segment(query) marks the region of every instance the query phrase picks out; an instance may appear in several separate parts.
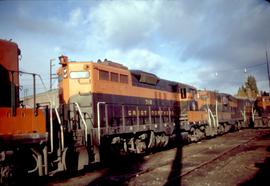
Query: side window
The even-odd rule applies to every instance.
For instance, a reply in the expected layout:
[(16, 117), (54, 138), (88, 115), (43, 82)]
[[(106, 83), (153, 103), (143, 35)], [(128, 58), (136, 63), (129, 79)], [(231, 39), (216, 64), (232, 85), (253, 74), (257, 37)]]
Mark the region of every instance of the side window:
[(128, 76), (126, 75), (120, 74), (120, 82), (123, 83), (128, 83)]
[(70, 78), (75, 79), (88, 79), (90, 77), (90, 73), (87, 71), (71, 71), (70, 74)]
[(116, 73), (111, 72), (111, 81), (115, 82), (119, 82), (119, 75)]
[(108, 71), (100, 70), (99, 71), (99, 79), (102, 80), (109, 80), (109, 72)]
[(181, 88), (180, 90), (182, 100), (183, 99), (185, 99), (187, 97), (186, 88)]
[(229, 102), (228, 98), (224, 96), (222, 99), (223, 104), (224, 106), (228, 106)]
[(191, 93), (193, 97), (194, 98), (197, 93), (196, 90), (192, 89), (191, 88)]

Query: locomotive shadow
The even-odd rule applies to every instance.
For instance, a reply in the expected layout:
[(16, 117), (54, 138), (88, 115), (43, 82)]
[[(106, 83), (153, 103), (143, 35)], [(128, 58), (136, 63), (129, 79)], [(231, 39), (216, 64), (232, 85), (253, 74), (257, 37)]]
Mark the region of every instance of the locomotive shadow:
[[(89, 183), (88, 186), (93, 186), (100, 185), (98, 186), (117, 185), (129, 185), (129, 183), (133, 178), (138, 176), (139, 174), (143, 174), (148, 171), (144, 169), (144, 164), (148, 163), (146, 157), (147, 153), (143, 155), (134, 155), (126, 157), (121, 157), (114, 159), (108, 163), (109, 170), (104, 174), (98, 178)], [(180, 126), (180, 122), (175, 121), (175, 132), (174, 130), (175, 137), (168, 147), (164, 149), (157, 149), (152, 153), (158, 153), (159, 151), (172, 149), (176, 147), (176, 153), (175, 151), (173, 162), (172, 160), (171, 165), (167, 178), (166, 175), (168, 173), (165, 173), (165, 182), (161, 185), (181, 185), (181, 181), (182, 159), (182, 149), (185, 142), (184, 142), (182, 138)], [(162, 180), (162, 178), (160, 179), (158, 174), (155, 179)], [(153, 181), (148, 178), (147, 182), (148, 181)], [(164, 175), (160, 175), (163, 177), (164, 179)], [(141, 179), (140, 182), (144, 182)], [(158, 166), (154, 168), (158, 168)], [(162, 167), (162, 162), (161, 165)]]
[(263, 163), (255, 163), (255, 167), (259, 168), (259, 170), (257, 174), (251, 179), (244, 183), (240, 184), (241, 186), (245, 186), (262, 185), (269, 185), (270, 179), (270, 157), (267, 157)]
[[(259, 169), (257, 173), (254, 177), (249, 180), (245, 182), (240, 184), (240, 186), (248, 186), (259, 185), (261, 186), (266, 185), (264, 186), (269, 185), (270, 181), (270, 156), (269, 156), (265, 158), (264, 162), (260, 163), (255, 163), (255, 167)], [(268, 134), (261, 137), (261, 138), (270, 140), (270, 134)], [(270, 152), (270, 144), (266, 149), (267, 152)]]
[[(93, 186), (100, 185), (98, 186), (117, 185), (129, 185), (130, 180), (131, 180), (136, 177), (142, 173), (143, 174), (149, 170), (144, 169), (144, 164), (146, 164), (148, 160), (146, 159), (147, 154), (144, 155), (134, 155), (126, 157), (120, 157), (108, 163), (106, 163), (105, 167), (108, 167), (108, 171), (96, 179), (87, 184), (89, 185), (87, 186)], [(182, 163), (181, 164), (182, 156), (182, 147), (181, 143), (178, 143), (177, 146), (171, 146), (165, 149), (166, 150), (174, 148), (176, 148), (176, 151), (174, 159), (171, 165), (170, 171), (167, 178), (166, 183), (161, 185), (181, 185), (181, 176), (180, 178)], [(159, 150), (156, 151), (152, 153), (158, 153)], [(156, 179), (159, 179), (159, 176), (157, 175)], [(146, 181), (150, 181), (152, 180), (148, 180)], [(154, 167), (157, 168), (159, 167)], [(151, 167), (150, 170), (151, 172)]]
[(182, 151), (184, 143), (184, 141), (181, 134), (180, 123), (181, 122), (175, 121), (176, 126), (175, 127), (175, 132), (176, 136), (175, 141), (174, 143), (176, 147), (176, 151), (174, 159), (171, 166), (171, 170), (167, 179), (166, 186), (171, 185), (181, 185), (181, 179), (182, 161), (183, 151)]
[(145, 156), (143, 155), (128, 155), (130, 156), (115, 157), (111, 160), (107, 162), (103, 165), (102, 166), (108, 167), (108, 169), (105, 173), (89, 183), (88, 182), (88, 186), (93, 186), (100, 185), (98, 186), (117, 185), (124, 185), (128, 183), (128, 181), (138, 173), (142, 171), (142, 166), (145, 162)]

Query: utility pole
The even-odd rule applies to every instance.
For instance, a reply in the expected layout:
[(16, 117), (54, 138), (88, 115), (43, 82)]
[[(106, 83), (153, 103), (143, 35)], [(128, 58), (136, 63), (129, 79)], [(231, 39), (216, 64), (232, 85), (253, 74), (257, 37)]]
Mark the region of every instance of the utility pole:
[(57, 74), (53, 74), (52, 71), (52, 67), (55, 66), (51, 63), (56, 59), (50, 59), (50, 90), (52, 90), (52, 79), (56, 79), (57, 78), (52, 76), (55, 76)]
[(270, 92), (270, 78), (269, 67), (268, 54), (266, 49), (266, 54), (267, 68), (268, 76), (269, 90), (269, 94)]
[(244, 68), (244, 87), (245, 85), (246, 84), (248, 75), (247, 74), (247, 68)]
[(28, 95), (28, 90), (30, 89), (26, 88), (24, 90), (24, 97), (27, 97)]

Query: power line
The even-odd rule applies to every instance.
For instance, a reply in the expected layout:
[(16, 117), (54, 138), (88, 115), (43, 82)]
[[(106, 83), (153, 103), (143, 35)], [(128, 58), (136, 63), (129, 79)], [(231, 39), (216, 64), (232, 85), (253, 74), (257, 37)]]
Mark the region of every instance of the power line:
[(226, 72), (236, 71), (248, 69), (259, 67), (268, 64), (266, 63), (259, 63), (261, 64), (256, 64), (243, 67), (235, 68), (227, 69), (223, 70), (219, 70), (215, 72), (217, 73)]

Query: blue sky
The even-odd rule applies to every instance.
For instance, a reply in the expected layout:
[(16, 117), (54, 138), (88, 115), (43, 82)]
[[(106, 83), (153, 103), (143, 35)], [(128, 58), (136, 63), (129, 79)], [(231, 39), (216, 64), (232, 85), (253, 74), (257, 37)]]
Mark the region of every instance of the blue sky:
[[(268, 90), (265, 50), (270, 48), (270, 3), (263, 0), (206, 0), (202, 1), (192, 0), (166, 0), (114, 1), (116, 0), (92, 1), (88, 0), (82, 1), (5, 1), (0, 1), (0, 15), (1, 19), (0, 38), (5, 39), (11, 39), (17, 43), (22, 51), (21, 70), (40, 73), (49, 88), (49, 59), (56, 59), (63, 54), (76, 61), (95, 61), (106, 58), (113, 61), (121, 63), (132, 69), (139, 69), (154, 73), (162, 78), (190, 84), (200, 89), (208, 89), (235, 94), (244, 81), (248, 74), (254, 75), (260, 90)], [(24, 89), (29, 88), (31, 83), (29, 79), (22, 77), (22, 84)], [(54, 72), (59, 62), (55, 61)], [(43, 90), (38, 83), (38, 91)], [(58, 83), (54, 81), (54, 88)]]

